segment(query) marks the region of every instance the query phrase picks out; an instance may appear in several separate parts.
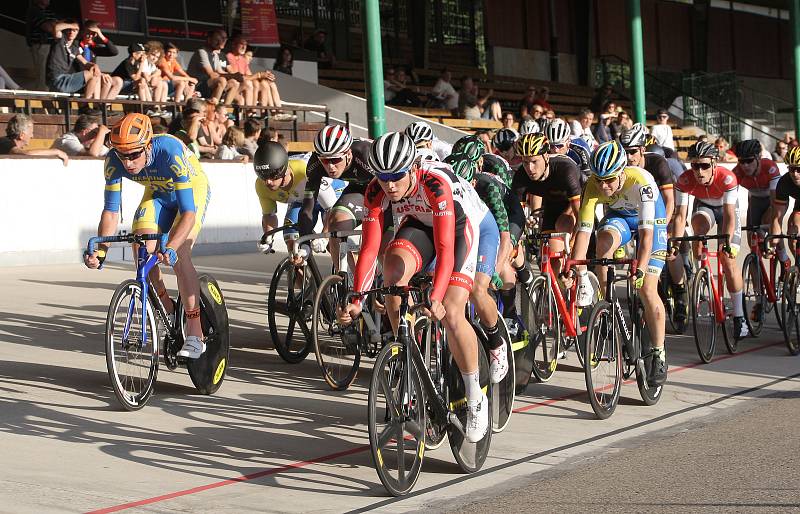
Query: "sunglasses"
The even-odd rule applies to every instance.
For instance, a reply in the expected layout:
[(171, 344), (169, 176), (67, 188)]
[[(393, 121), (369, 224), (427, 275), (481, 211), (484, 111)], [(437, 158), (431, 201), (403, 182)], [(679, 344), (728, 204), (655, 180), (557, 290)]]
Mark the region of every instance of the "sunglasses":
[(741, 164), (753, 164), (751, 163), (755, 162), (755, 158), (754, 158), (750, 157), (752, 158), (739, 159), (738, 163), (739, 162)]
[(691, 163), (691, 168), (695, 170), (707, 170), (711, 168), (712, 164), (710, 163), (698, 163), (694, 162), (696, 163)]
[(408, 173), (411, 167), (409, 167), (394, 173), (376, 173), (375, 175), (379, 181), (384, 182), (396, 182), (404, 178)]
[(599, 178), (597, 179), (600, 184), (609, 184), (617, 179), (620, 176), (612, 176), (614, 177), (606, 178)]
[(625, 149), (627, 155), (634, 155), (638, 153), (639, 153), (640, 149), (638, 148), (629, 148)]
[(800, 173), (800, 166), (788, 166), (787, 168), (789, 173)]
[(118, 152), (117, 153), (118, 156), (121, 161), (132, 161), (137, 159), (143, 154), (145, 150), (144, 149), (126, 154)]
[(335, 165), (341, 163), (344, 159), (344, 157), (335, 157), (329, 158), (325, 157), (321, 157), (320, 160), (321, 161), (328, 164)]

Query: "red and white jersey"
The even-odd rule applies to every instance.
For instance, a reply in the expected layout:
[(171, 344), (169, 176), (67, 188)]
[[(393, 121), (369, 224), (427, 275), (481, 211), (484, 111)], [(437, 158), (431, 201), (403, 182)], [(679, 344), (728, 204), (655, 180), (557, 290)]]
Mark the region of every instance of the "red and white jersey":
[(362, 225), (362, 244), (354, 278), (354, 290), (359, 291), (367, 290), (374, 277), (374, 269), (383, 233), (384, 211), (391, 207), (395, 221), (395, 226), (399, 227), (403, 219), (410, 217), (432, 228), (437, 259), (431, 299), (442, 300), (455, 265), (453, 252), (456, 230), (469, 225), (475, 239), (471, 244), (477, 244), (478, 227), (489, 211), (470, 184), (456, 175), (449, 164), (431, 161), (422, 161), (416, 172), (415, 184), (406, 196), (398, 202), (390, 202), (376, 178), (368, 185), (364, 199), (365, 214)]
[(775, 191), (778, 182), (781, 176), (779, 169), (776, 163), (770, 159), (765, 158), (760, 160), (760, 164), (755, 174), (751, 176), (746, 174), (742, 169), (741, 165), (737, 164), (733, 171), (737, 178), (739, 185), (748, 190), (750, 197), (770, 197), (770, 192)]
[(683, 172), (675, 183), (675, 187), (677, 191), (676, 206), (688, 205), (688, 195), (692, 195), (704, 204), (715, 207), (725, 204), (736, 205), (738, 198), (738, 181), (733, 172), (721, 166), (717, 166), (711, 183), (707, 186), (699, 183), (691, 169)]

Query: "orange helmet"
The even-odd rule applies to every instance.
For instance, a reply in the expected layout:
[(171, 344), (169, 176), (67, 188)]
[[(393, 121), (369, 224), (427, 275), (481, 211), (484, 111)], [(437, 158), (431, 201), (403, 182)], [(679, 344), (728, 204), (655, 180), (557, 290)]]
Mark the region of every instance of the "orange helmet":
[(122, 153), (128, 153), (145, 148), (150, 143), (153, 133), (152, 125), (148, 116), (140, 113), (129, 113), (113, 126), (110, 135), (110, 143), (113, 148)]

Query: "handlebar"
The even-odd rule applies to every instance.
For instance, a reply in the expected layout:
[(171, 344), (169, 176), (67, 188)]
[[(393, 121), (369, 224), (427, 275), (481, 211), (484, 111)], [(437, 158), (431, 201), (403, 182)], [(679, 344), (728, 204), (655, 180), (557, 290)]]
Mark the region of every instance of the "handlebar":
[(407, 296), (414, 291), (423, 293), (423, 302), (425, 306), (430, 306), (431, 301), (430, 296), (431, 286), (433, 282), (433, 278), (427, 275), (415, 275), (410, 281), (409, 285), (401, 286), (385, 286), (371, 289), (359, 292), (350, 291), (347, 295), (347, 302), (350, 303), (352, 299), (358, 298), (362, 298), (375, 293), (394, 296)]
[(543, 233), (535, 234), (528, 237), (534, 240), (548, 240), (553, 238), (564, 237), (565, 245), (568, 249), (570, 246), (570, 240), (571, 234), (566, 232), (554, 232), (552, 233)]
[(122, 242), (133, 244), (140, 244), (146, 241), (157, 240), (159, 241), (159, 249), (163, 250), (166, 246), (170, 234), (131, 234), (112, 236), (98, 236), (90, 238), (87, 245), (87, 252), (90, 256), (96, 252), (98, 244)]
[(636, 275), (638, 268), (638, 260), (634, 258), (623, 259), (605, 258), (596, 258), (594, 259), (567, 260), (563, 273), (566, 274), (570, 271), (572, 267), (577, 265), (596, 266), (606, 266), (629, 265), (630, 267), (629, 272), (630, 276)]
[(260, 244), (266, 244), (266, 238), (280, 232), (284, 231), (288, 229), (294, 229), (299, 226), (296, 224), (287, 224), (289, 225), (284, 225), (273, 229), (268, 231), (263, 234), (260, 240)]
[(722, 235), (699, 235), (679, 237), (675, 237), (669, 238), (668, 243), (671, 246), (677, 246), (672, 243), (679, 242), (705, 242), (709, 240), (716, 240), (720, 241), (724, 240), (725, 244), (728, 244), (730, 236), (727, 233)]
[(351, 230), (347, 231), (339, 231), (325, 232), (317, 234), (309, 234), (305, 236), (300, 237), (295, 241), (295, 245), (298, 247), (303, 243), (316, 239), (325, 238), (331, 238), (343, 240), (351, 236), (356, 235), (361, 235), (363, 231), (357, 230)]

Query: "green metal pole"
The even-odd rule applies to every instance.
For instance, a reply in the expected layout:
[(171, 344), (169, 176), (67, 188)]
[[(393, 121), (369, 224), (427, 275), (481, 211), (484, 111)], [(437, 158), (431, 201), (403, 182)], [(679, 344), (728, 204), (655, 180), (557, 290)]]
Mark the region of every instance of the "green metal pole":
[(791, 22), (793, 30), (794, 56), (794, 71), (795, 109), (794, 113), (795, 123), (795, 138), (800, 134), (800, 0), (791, 0)]
[(382, 65), (382, 52), (380, 22), (379, 0), (362, 0), (362, 31), (365, 36), (364, 55), (366, 65), (365, 70), (366, 75), (365, 80), (367, 96), (367, 110), (369, 137), (374, 139), (383, 134), (386, 129)]
[(627, 0), (627, 11), (630, 27), (631, 76), (634, 105), (634, 118), (636, 122), (645, 124), (646, 120), (646, 105), (644, 71), (643, 45), (642, 42), (642, 25), (640, 7), (640, 0)]

